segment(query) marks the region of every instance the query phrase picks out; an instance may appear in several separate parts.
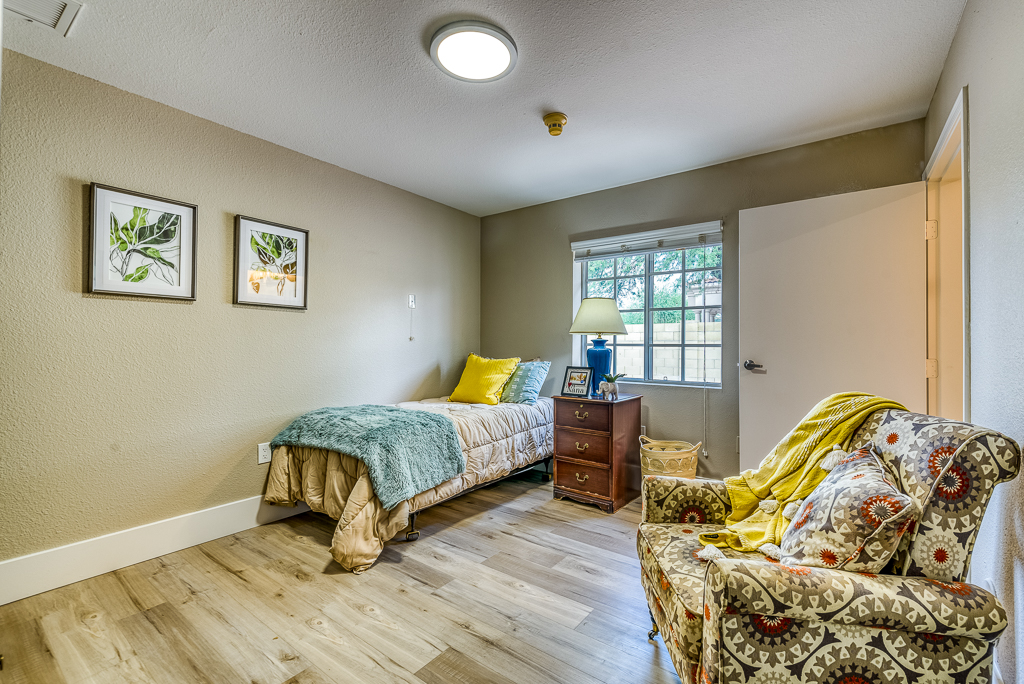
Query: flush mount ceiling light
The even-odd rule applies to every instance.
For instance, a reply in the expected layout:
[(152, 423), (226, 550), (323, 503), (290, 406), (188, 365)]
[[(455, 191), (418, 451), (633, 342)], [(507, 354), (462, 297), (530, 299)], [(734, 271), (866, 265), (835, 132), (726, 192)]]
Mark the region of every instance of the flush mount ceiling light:
[(444, 26), (435, 33), (431, 41), (430, 52), (431, 58), (440, 69), (456, 79), (472, 82), (485, 82), (497, 80), (512, 71), (517, 61), (517, 49), (512, 37), (498, 27), (480, 21), (457, 21)]

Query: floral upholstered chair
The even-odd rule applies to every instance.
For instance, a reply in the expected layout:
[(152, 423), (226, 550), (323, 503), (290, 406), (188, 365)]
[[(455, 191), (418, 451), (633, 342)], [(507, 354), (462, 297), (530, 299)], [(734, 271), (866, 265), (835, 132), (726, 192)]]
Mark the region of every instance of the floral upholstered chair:
[(902, 491), (914, 499), (923, 511), (919, 523), (906, 534), (882, 574), (874, 575), (825, 568), (784, 565), (761, 554), (722, 549), (726, 558), (703, 562), (695, 556), (703, 547), (697, 535), (721, 528), (731, 508), (724, 482), (649, 476), (643, 482), (643, 517), (637, 540), (644, 586), (654, 625), (650, 636), (660, 633), (683, 682), (721, 683), (832, 682), (990, 682), (995, 641), (1007, 626), (1006, 613), (993, 594), (964, 582), (977, 532), (994, 485), (1015, 478), (1020, 465), (1020, 447), (1009, 437), (976, 426), (898, 410), (880, 410), (870, 415), (854, 435), (854, 449), (873, 443)]

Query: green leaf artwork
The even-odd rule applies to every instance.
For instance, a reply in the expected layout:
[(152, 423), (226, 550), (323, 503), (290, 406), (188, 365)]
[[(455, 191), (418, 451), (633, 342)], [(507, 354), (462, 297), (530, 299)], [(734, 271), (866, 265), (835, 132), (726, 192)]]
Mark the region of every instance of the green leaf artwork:
[(138, 267), (134, 272), (125, 276), (123, 281), (132, 282), (140, 282), (145, 280), (149, 274), (149, 265), (144, 265)]
[(141, 283), (152, 277), (171, 286), (179, 285), (180, 236), (181, 216), (167, 212), (153, 212), (149, 209), (112, 202), (110, 215), (109, 264), (111, 275), (118, 277), (124, 282)]
[(250, 251), (258, 261), (253, 261), (249, 269), (248, 283), (255, 294), (273, 297), (295, 297), (297, 292), (296, 279), (296, 271), (298, 239), (267, 232), (252, 231), (250, 235)]

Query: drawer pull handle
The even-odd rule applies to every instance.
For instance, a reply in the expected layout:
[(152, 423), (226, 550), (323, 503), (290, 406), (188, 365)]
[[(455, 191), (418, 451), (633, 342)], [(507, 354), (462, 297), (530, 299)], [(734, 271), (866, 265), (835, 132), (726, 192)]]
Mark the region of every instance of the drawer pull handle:
[(589, 443), (585, 443), (582, 447), (580, 446), (579, 442), (575, 442), (577, 451), (581, 453), (585, 452), (588, 447), (589, 449)]
[(589, 474), (585, 474), (581, 477), (582, 476), (578, 473), (574, 473), (576, 478), (579, 483), (583, 483), (587, 481), (589, 478)]
[(584, 413), (581, 417), (579, 411), (576, 411), (575, 414), (576, 418), (580, 421), (584, 421), (588, 418), (589, 414), (589, 412), (584, 412)]

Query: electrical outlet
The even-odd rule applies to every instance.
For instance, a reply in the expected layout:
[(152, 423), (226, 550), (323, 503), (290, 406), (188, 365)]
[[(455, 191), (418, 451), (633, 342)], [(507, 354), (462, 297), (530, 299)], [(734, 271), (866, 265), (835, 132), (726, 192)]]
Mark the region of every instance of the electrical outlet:
[(414, 294), (410, 294), (409, 297), (409, 301), (408, 305), (410, 309), (415, 309), (416, 307), (416, 297)]
[(258, 446), (258, 464), (263, 464), (271, 462), (271, 452), (270, 443), (260, 443)]
[(641, 425), (641, 435), (646, 435), (646, 427), (645, 425)]

